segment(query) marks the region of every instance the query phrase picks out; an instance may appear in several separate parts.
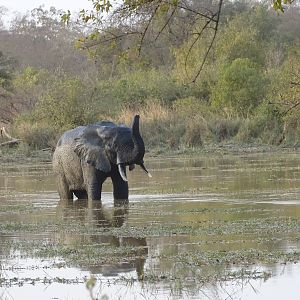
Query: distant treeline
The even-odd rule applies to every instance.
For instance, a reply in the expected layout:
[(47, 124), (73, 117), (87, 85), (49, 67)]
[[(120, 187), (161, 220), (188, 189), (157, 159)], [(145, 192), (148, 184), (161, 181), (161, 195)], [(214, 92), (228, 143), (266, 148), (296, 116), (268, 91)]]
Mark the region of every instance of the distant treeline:
[[(206, 144), (223, 142), (285, 145), (300, 146), (300, 6), (294, 5), (283, 13), (276, 12), (266, 4), (242, 1), (225, 2), (216, 39), (200, 74), (194, 83), (195, 76), (199, 70), (212, 33), (208, 31), (197, 39), (197, 35), (203, 26), (203, 20), (190, 24), (187, 14), (180, 14), (167, 25), (171, 28), (161, 33), (154, 44), (148, 35), (144, 39), (142, 49), (137, 50), (134, 38), (127, 34), (112, 43), (102, 43), (104, 33), (95, 35), (92, 43), (84, 39), (87, 33), (85, 26), (71, 21), (67, 27), (61, 20), (62, 12), (53, 8), (49, 11), (39, 8), (26, 15), (18, 17), (10, 22), (9, 29), (2, 24), (0, 32), (0, 122), (12, 130), (14, 135), (32, 148), (45, 148), (54, 145), (58, 135), (64, 130), (80, 125), (107, 119), (128, 124), (136, 113), (141, 114), (142, 132), (147, 145), (151, 148), (174, 149), (189, 147), (200, 147)], [(108, 25), (110, 31), (120, 35), (122, 29), (116, 21)], [(158, 16), (150, 26), (160, 28), (166, 21)], [(139, 26), (138, 20), (133, 26)], [(190, 1), (196, 5), (198, 1)]]

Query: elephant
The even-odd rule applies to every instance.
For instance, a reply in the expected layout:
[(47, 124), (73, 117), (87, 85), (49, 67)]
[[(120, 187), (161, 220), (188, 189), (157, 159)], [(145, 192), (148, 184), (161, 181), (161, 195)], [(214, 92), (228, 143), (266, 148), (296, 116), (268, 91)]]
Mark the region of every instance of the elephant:
[(145, 152), (144, 142), (140, 134), (139, 125), (140, 116), (135, 114), (131, 128), (124, 125), (119, 126), (109, 121), (104, 121), (85, 126), (81, 126), (67, 131), (60, 137), (53, 154), (53, 170), (57, 177), (57, 183), (60, 199), (73, 200), (73, 194), (79, 199), (101, 200), (102, 185), (107, 177), (111, 177), (113, 188), (113, 192), (114, 200), (123, 199), (128, 199), (128, 182), (126, 174), (126, 166), (129, 166), (130, 171), (134, 169), (135, 165), (139, 165), (151, 178), (151, 175), (146, 168), (143, 160)]

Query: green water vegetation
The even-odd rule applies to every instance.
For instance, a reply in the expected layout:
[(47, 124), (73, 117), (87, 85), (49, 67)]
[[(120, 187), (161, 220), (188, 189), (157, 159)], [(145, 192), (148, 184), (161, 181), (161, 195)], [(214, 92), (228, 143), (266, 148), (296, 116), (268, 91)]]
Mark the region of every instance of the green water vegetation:
[[(298, 4), (292, 5), (283, 14), (274, 12), (273, 8), (261, 2), (234, 1), (224, 3), (217, 36), (201, 73), (195, 82), (190, 83), (198, 71), (209, 42), (209, 33), (195, 40), (196, 34), (187, 36), (186, 32), (199, 32), (203, 25), (203, 19), (196, 22), (187, 22), (188, 15), (176, 15), (169, 32), (162, 32), (154, 46), (149, 36), (145, 36), (142, 51), (137, 55), (135, 39), (127, 34), (115, 44), (102, 44), (105, 33), (94, 34), (93, 47), (84, 48), (82, 38), (86, 32), (84, 26), (69, 20), (69, 27), (65, 26), (61, 19), (61, 12), (53, 8), (49, 11), (39, 8), (21, 18), (14, 19), (8, 28), (3, 26), (1, 33), (0, 80), (1, 97), (0, 120), (8, 128), (11, 135), (22, 140), (23, 146), (29, 154), (34, 149), (54, 148), (58, 136), (65, 130), (80, 125), (106, 119), (129, 124), (134, 114), (139, 113), (142, 119), (142, 132), (148, 148), (158, 151), (192, 149), (224, 144), (239, 145), (270, 145), (299, 146), (300, 118), (300, 54), (299, 50), (300, 10)], [(158, 14), (151, 24), (151, 32), (157, 32), (164, 24), (164, 15)], [(118, 27), (119, 23), (109, 24), (109, 31), (119, 36), (125, 28)], [(197, 1), (190, 1), (190, 5), (197, 7)], [(141, 25), (137, 20), (132, 29)]]

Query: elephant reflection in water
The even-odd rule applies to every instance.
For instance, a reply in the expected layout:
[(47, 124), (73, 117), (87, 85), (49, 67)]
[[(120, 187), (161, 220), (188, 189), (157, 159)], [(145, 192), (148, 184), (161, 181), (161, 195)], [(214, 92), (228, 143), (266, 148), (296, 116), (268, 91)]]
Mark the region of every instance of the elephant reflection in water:
[[(144, 270), (144, 266), (148, 252), (146, 238), (124, 237), (119, 237), (112, 235), (97, 233), (95, 234), (91, 234), (87, 237), (86, 235), (75, 235), (67, 234), (61, 238), (64, 244), (80, 244), (84, 245), (89, 244), (99, 244), (101, 248), (101, 244), (116, 247), (125, 247), (127, 246), (134, 247), (136, 251), (133, 256), (136, 258), (129, 258), (130, 262), (118, 263), (109, 263), (104, 265), (82, 266), (83, 267), (87, 267), (93, 274), (101, 274), (105, 276), (114, 276), (120, 273), (129, 272), (135, 269), (139, 279), (143, 278)], [(58, 205), (58, 214), (64, 214), (61, 216), (64, 220), (71, 219), (90, 227), (119, 228), (122, 226), (128, 217), (128, 201), (115, 201), (112, 213), (110, 215), (107, 210), (103, 210), (102, 204), (98, 201), (78, 200), (74, 202), (70, 201), (61, 200)]]

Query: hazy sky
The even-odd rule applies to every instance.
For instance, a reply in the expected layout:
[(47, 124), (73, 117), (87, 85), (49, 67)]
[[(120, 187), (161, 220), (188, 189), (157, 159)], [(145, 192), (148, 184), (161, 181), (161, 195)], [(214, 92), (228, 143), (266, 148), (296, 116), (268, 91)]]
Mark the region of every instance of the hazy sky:
[(83, 8), (87, 9), (91, 8), (91, 4), (90, 1), (86, 0), (0, 0), (0, 6), (4, 6), (8, 8), (10, 12), (15, 11), (24, 12), (29, 11), (44, 4), (46, 9), (49, 9), (50, 6), (53, 6), (57, 8), (57, 9), (61, 9), (65, 10), (69, 9), (72, 11), (77, 11)]

